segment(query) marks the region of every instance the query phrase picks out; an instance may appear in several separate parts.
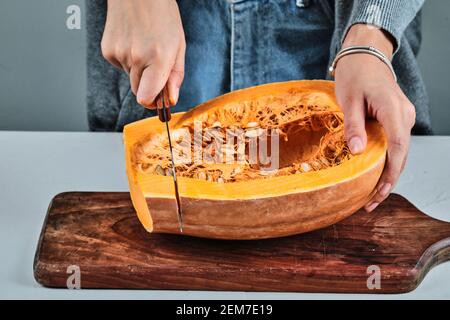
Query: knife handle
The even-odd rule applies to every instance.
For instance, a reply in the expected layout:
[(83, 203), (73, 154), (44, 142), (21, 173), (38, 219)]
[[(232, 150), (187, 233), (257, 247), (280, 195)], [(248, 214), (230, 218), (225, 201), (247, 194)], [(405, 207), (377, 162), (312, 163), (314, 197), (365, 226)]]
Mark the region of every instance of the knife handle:
[(170, 107), (166, 107), (162, 108), (157, 108), (157, 113), (160, 121), (163, 122), (170, 121), (171, 117)]
[(171, 117), (171, 115), (169, 99), (166, 88), (164, 88), (159, 95), (157, 101), (157, 113), (160, 121), (162, 122), (166, 122), (170, 121)]

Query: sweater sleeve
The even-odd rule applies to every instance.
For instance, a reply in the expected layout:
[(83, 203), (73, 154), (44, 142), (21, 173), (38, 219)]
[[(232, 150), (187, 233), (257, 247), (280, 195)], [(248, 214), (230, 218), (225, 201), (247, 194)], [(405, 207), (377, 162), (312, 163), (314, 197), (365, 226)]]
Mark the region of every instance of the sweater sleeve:
[(392, 35), (396, 42), (395, 47), (395, 51), (398, 51), (404, 31), (419, 12), (424, 4), (425, 0), (354, 0), (351, 15), (348, 24), (345, 29), (341, 43), (343, 42), (347, 33), (351, 26), (355, 24), (361, 23), (374, 25), (386, 31)]

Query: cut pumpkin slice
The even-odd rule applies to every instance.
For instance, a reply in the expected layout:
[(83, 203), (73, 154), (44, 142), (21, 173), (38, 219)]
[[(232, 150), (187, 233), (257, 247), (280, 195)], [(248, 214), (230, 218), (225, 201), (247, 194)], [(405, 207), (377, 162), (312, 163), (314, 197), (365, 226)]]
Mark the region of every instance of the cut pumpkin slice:
[[(383, 130), (376, 121), (368, 121), (366, 125), (368, 143), (366, 151), (362, 155), (352, 156), (344, 140), (344, 117), (334, 97), (334, 83), (329, 81), (292, 81), (264, 85), (232, 92), (202, 104), (188, 112), (174, 114), (170, 123), (173, 144), (176, 155), (176, 168), (183, 219), (183, 234), (200, 237), (222, 239), (260, 239), (287, 236), (311, 231), (331, 225), (353, 214), (368, 201), (381, 175), (385, 163), (387, 143)], [(180, 234), (168, 142), (165, 126), (156, 116), (127, 125), (124, 130), (124, 140), (126, 156), (126, 167), (131, 197), (139, 219), (148, 232)], [(252, 143), (266, 141), (263, 145), (254, 144), (259, 151), (264, 148), (272, 163), (252, 162)], [(272, 141), (277, 137), (276, 152)]]

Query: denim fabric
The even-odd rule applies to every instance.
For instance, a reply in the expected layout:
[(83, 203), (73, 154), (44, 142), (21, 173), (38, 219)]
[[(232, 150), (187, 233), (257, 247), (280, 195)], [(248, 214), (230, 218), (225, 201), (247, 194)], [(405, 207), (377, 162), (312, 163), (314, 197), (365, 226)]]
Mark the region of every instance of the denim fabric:
[(230, 91), (260, 84), (297, 79), (326, 79), (327, 66), (329, 59), (329, 50), (334, 27), (334, 7), (329, 0), (218, 0), (178, 0), (187, 42), (185, 81), (181, 89), (179, 102), (174, 111), (185, 111), (207, 100)]
[[(416, 55), (420, 46), (421, 25), (420, 20), (420, 8), (425, 0), (178, 0), (187, 39), (186, 74), (179, 103), (174, 111), (185, 111), (209, 99), (232, 90), (268, 82), (296, 79), (326, 78), (326, 68), (335, 56), (349, 27), (356, 23), (372, 23), (389, 32), (396, 39), (397, 49), (393, 64), (399, 79), (399, 85), (416, 107), (417, 119), (413, 134), (431, 134), (432, 130), (426, 89), (417, 62)], [(131, 91), (128, 75), (110, 65), (102, 56), (100, 45), (106, 18), (106, 0), (86, 1), (87, 13), (86, 17), (88, 46), (87, 51), (88, 90), (87, 103), (90, 129), (96, 131), (121, 131), (126, 124), (156, 114), (138, 105)], [(372, 15), (374, 6), (380, 10), (380, 21), (374, 20)]]

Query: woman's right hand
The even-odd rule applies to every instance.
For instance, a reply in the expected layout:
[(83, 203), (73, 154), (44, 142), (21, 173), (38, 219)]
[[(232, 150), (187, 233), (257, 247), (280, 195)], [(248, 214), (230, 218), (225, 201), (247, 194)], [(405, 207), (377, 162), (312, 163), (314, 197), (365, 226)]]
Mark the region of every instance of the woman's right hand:
[(127, 72), (130, 77), (131, 90), (136, 96), (139, 104), (148, 108), (156, 108), (155, 99), (162, 90), (166, 84), (169, 92), (170, 104), (175, 105), (178, 100), (179, 92), (184, 76), (184, 63), (186, 46), (184, 32), (178, 6), (175, 0), (108, 0), (107, 17), (101, 45), (103, 55), (105, 59), (115, 66)]

